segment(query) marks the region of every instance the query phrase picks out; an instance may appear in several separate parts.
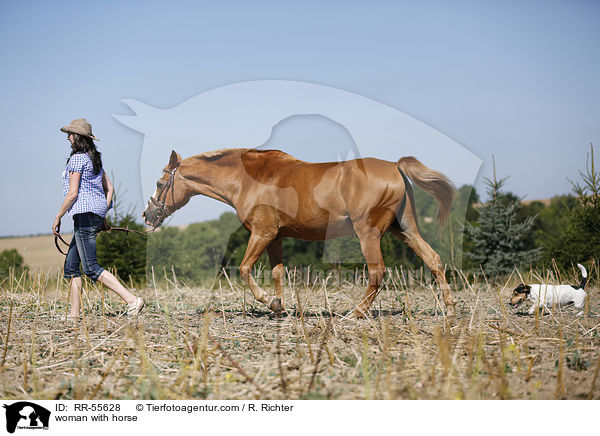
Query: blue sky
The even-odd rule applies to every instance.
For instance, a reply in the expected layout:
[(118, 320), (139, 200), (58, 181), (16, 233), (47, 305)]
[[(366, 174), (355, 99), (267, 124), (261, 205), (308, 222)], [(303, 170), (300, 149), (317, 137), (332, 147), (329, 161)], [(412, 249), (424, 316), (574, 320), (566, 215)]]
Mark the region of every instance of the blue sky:
[(129, 2), (3, 2), (0, 6), (0, 112), (2, 163), (0, 182), (5, 205), (0, 213), (1, 236), (47, 233), (62, 200), (60, 178), (69, 149), (65, 136), (57, 130), (74, 118), (85, 117), (93, 124), (106, 169), (124, 194), (123, 202), (141, 213), (146, 202), (140, 180), (140, 163), (145, 136), (119, 123), (112, 115), (133, 113), (120, 101), (129, 97), (159, 108), (170, 108), (211, 89), (239, 82), (270, 79), (292, 80), (329, 86), (373, 99), (418, 119), (465, 147), (483, 160), (476, 186), (482, 192), (481, 178), (491, 176), (491, 157), (495, 156), (498, 175), (510, 176), (505, 189), (532, 200), (570, 192), (568, 178), (577, 179), (577, 171), (584, 166), (590, 142), (600, 144), (600, 47), (600, 3), (592, 1), (462, 2), (251, 2)]

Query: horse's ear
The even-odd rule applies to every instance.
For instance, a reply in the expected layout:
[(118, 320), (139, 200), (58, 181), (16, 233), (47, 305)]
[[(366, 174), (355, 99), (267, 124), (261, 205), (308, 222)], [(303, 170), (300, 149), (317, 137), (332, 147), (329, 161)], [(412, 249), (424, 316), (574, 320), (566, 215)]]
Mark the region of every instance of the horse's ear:
[(180, 155), (173, 150), (172, 149), (172, 154), (171, 152), (169, 163), (167, 168), (172, 169), (178, 166), (182, 159)]

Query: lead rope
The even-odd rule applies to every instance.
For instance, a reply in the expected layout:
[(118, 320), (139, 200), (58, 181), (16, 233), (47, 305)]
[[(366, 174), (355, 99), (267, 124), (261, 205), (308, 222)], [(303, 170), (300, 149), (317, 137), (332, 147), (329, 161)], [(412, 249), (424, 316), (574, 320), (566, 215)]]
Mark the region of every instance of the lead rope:
[[(103, 225), (98, 232), (106, 231), (110, 232), (115, 231), (120, 231), (128, 233), (132, 233), (143, 236), (147, 237), (149, 233), (130, 229), (129, 230), (128, 226), (125, 228), (106, 226)], [(59, 233), (57, 233), (54, 238), (54, 242), (57, 249), (60, 253), (66, 256), (67, 254), (62, 250), (60, 246), (59, 241), (63, 243), (67, 248), (70, 244), (65, 241)]]

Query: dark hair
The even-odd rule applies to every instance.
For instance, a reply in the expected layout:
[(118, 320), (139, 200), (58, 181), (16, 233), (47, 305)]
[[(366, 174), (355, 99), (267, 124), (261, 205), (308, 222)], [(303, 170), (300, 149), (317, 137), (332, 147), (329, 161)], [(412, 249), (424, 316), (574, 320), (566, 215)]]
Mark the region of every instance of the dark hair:
[(92, 139), (86, 136), (81, 135), (73, 133), (74, 138), (74, 142), (72, 146), (72, 151), (70, 157), (76, 153), (87, 153), (92, 161), (93, 169), (94, 174), (98, 174), (102, 168), (101, 153), (97, 150), (95, 145)]

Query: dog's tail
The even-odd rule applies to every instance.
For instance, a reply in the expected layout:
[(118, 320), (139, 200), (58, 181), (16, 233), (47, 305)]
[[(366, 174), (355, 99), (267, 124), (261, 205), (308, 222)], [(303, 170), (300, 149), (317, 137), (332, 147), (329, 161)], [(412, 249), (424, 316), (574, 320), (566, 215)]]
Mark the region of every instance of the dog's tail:
[(587, 272), (584, 266), (580, 264), (577, 264), (577, 266), (580, 270), (582, 274), (582, 280), (579, 285), (579, 288), (584, 289), (585, 289), (585, 286), (588, 280), (588, 277)]

